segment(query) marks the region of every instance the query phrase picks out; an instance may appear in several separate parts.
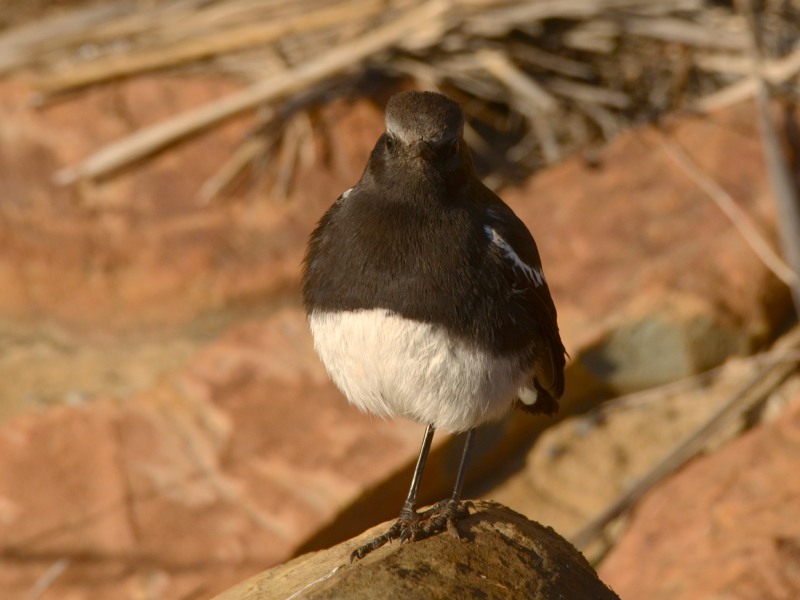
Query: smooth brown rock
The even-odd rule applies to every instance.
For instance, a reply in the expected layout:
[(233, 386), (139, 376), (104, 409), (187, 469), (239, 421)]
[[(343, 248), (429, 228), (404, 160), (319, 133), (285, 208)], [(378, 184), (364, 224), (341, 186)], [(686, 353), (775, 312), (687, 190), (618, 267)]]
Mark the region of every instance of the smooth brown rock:
[(756, 119), (751, 104), (742, 104), (706, 118), (670, 118), (664, 124), (664, 133), (646, 126), (624, 132), (599, 155), (599, 164), (594, 170), (575, 157), (528, 180), (522, 187), (507, 190), (503, 195), (535, 235), (558, 311), (567, 349), (573, 355), (572, 376), (610, 386), (614, 392), (625, 392), (663, 383), (719, 365), (730, 354), (744, 354), (765, 341), (790, 310), (787, 291), (768, 270), (719, 207), (669, 157), (662, 142), (664, 136), (685, 150), (702, 171), (730, 194), (767, 238), (774, 238), (774, 210), (770, 186), (766, 178)]
[(800, 462), (800, 399), (796, 398), (790, 408), (775, 422), (762, 425), (710, 455), (699, 458), (649, 494), (635, 510), (626, 533), (600, 568), (601, 575), (625, 598), (646, 598), (650, 600), (694, 600), (698, 598), (721, 600), (740, 598), (787, 599), (800, 597), (800, 478), (797, 473)]
[[(653, 389), (627, 398), (617, 399), (588, 414), (568, 418), (545, 431), (526, 457), (524, 466), (488, 493), (494, 499), (555, 528), (569, 539), (616, 500), (683, 441), (701, 426), (763, 368), (760, 364), (744, 360), (732, 360), (705, 382)], [(590, 547), (581, 549), (590, 558), (603, 555), (616, 540), (614, 533), (621, 528), (621, 523)], [(713, 447), (728, 441), (741, 432), (741, 423), (735, 421), (714, 437)]]
[[(303, 550), (328, 546), (398, 512), (422, 432), (418, 425), (367, 418), (346, 404), (317, 363), (296, 299), (299, 265), (308, 232), (336, 195), (356, 181), (382, 125), (382, 109), (368, 101), (338, 102), (319, 111), (319, 128), (327, 128), (330, 161), (300, 166), (291, 198), (279, 203), (251, 189), (204, 205), (194, 196), (248, 129), (244, 118), (179, 145), (108, 180), (65, 189), (52, 184), (53, 173), (121, 135), (228, 92), (232, 82), (163, 74), (100, 87), (37, 112), (25, 105), (30, 89), (18, 81), (0, 81), (0, 344), (0, 402), (29, 403), (19, 397), (78, 399), (86, 406), (32, 414), (2, 427), (0, 510), (0, 587), (26, 595), (40, 582), (48, 582), (53, 596), (68, 599), (209, 595), (238, 579)], [(788, 295), (753, 254), (724, 215), (664, 155), (657, 132), (644, 127), (622, 135), (603, 152), (597, 169), (577, 157), (501, 193), (536, 234), (572, 361), (563, 415), (621, 390), (636, 389), (695, 372), (760, 344), (787, 313)], [(741, 105), (707, 120), (675, 120), (671, 132), (769, 234), (773, 217), (751, 106)], [(474, 481), (494, 474), (516, 459), (553, 420), (519, 415), (481, 432), (470, 474)], [(138, 333), (177, 338), (173, 357), (133, 351), (93, 362), (95, 373), (79, 377), (74, 350), (92, 336), (113, 337), (118, 347), (140, 344)], [(423, 501), (438, 500), (452, 484), (459, 452), (446, 443), (434, 450), (422, 489)], [(118, 360), (144, 375), (118, 377)], [(58, 368), (72, 377), (52, 377)]]
[(134, 332), (194, 324), (197, 319), (224, 316), (232, 309), (259, 309), (296, 293), (300, 263), (308, 234), (327, 206), (359, 176), (371, 146), (382, 128), (381, 110), (367, 102), (339, 103), (325, 109), (326, 120), (335, 125), (337, 146), (330, 163), (301, 165), (290, 199), (278, 200), (265, 197), (265, 182), (255, 177), (240, 189), (236, 203), (226, 197), (205, 203), (197, 196), (204, 183), (218, 171), (253, 126), (252, 118), (236, 118), (100, 181), (86, 181), (70, 187), (54, 183), (55, 173), (127, 134), (231, 93), (235, 86), (231, 80), (212, 76), (149, 75), (91, 89), (37, 111), (30, 108), (31, 87), (18, 79), (0, 80), (0, 243), (0, 326), (5, 319), (37, 327), (43, 319), (74, 332)]
[(374, 527), (356, 538), (329, 549), (301, 556), (285, 564), (262, 573), (217, 596), (215, 600), (266, 600), (292, 598), (324, 599), (343, 598), (354, 600), (381, 598), (397, 598), (426, 600), (464, 598), (545, 600), (576, 599), (609, 600), (619, 598), (597, 578), (596, 574), (584, 557), (553, 530), (542, 526), (496, 503), (478, 502), (474, 514), (459, 523), (459, 528), (469, 539), (461, 542), (446, 533), (413, 543), (385, 546), (353, 564), (348, 563), (352, 551), (390, 526), (390, 522)]
[[(201, 589), (206, 597), (269, 565), (288, 560), (308, 538), (335, 519), (343, 507), (355, 503), (365, 489), (375, 486), (390, 473), (402, 470), (418, 446), (422, 428), (411, 423), (376, 420), (349, 407), (331, 385), (321, 365), (315, 360), (303, 313), (298, 309), (287, 309), (264, 321), (241, 324), (201, 352), (184, 368), (171, 373), (150, 390), (119, 404), (98, 399), (79, 407), (60, 407), (19, 417), (0, 426), (0, 589), (14, 597), (25, 597), (55, 564), (64, 566), (63, 573), (48, 585), (54, 597), (76, 600), (129, 598), (148, 593), (155, 573), (161, 597), (178, 599)], [(385, 502), (392, 512), (399, 511), (402, 492)]]

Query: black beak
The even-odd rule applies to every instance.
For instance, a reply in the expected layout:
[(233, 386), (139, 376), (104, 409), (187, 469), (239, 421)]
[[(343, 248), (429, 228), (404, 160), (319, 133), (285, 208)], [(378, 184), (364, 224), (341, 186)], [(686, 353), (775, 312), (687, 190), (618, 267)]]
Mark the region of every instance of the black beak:
[(416, 156), (425, 159), (429, 159), (434, 155), (434, 151), (431, 145), (427, 142), (423, 140), (419, 140), (415, 142), (414, 147), (416, 154)]

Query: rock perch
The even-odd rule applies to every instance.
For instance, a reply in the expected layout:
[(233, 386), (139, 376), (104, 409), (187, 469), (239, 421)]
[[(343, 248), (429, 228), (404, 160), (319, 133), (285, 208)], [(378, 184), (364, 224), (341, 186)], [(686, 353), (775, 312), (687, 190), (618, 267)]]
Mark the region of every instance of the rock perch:
[(261, 573), (217, 596), (214, 600), (284, 600), (344, 598), (349, 600), (395, 598), (427, 600), (460, 598), (545, 600), (619, 600), (618, 596), (601, 581), (585, 558), (568, 542), (554, 531), (494, 502), (478, 501), (473, 514), (458, 523), (468, 541), (462, 542), (444, 533), (413, 544), (389, 544), (352, 565), (349, 561), (351, 551), (387, 527), (382, 524), (327, 550), (307, 554)]

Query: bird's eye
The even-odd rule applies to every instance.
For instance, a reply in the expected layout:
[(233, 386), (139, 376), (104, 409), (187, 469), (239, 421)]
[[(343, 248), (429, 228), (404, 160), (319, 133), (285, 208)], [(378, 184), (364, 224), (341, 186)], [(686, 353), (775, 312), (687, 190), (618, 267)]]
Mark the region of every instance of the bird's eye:
[(460, 147), (459, 142), (460, 141), (456, 140), (455, 141), (451, 143), (448, 149), (449, 156), (455, 156), (458, 152)]
[(385, 146), (388, 150), (392, 150), (396, 146), (397, 140), (391, 135), (387, 134), (385, 138)]

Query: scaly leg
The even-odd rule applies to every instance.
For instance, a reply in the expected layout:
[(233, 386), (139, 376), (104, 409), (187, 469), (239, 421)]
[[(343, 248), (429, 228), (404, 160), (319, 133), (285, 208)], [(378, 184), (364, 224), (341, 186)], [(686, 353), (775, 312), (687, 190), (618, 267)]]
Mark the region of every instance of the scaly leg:
[(426, 430), (419, 456), (408, 495), (398, 519), (388, 531), (352, 552), (350, 559), (352, 562), (363, 557), (393, 540), (398, 539), (402, 542), (413, 541), (429, 537), (446, 529), (456, 538), (463, 539), (456, 526), (457, 521), (469, 515), (469, 510), (472, 506), (471, 502), (460, 503), (460, 501), (467, 465), (475, 430), (470, 430), (467, 434), (453, 492), (451, 498), (440, 502), (422, 513), (416, 512), (416, 496), (435, 429), (430, 424)]
[(475, 428), (468, 431), (454, 488), (451, 498), (440, 502), (422, 513), (417, 514), (420, 520), (419, 525), (411, 530), (411, 537), (401, 537), (402, 541), (428, 537), (446, 529), (457, 539), (463, 539), (456, 526), (457, 521), (469, 515), (469, 509), (473, 507), (471, 502), (467, 501), (462, 504), (460, 500), (463, 487), (467, 464), (473, 440)]
[(416, 498), (418, 489), (435, 431), (434, 425), (428, 425), (425, 431), (423, 441), (413, 475), (411, 485), (398, 519), (388, 531), (352, 552), (350, 558), (351, 562), (360, 559), (394, 539), (412, 539), (416, 537), (413, 530), (420, 520), (420, 516), (416, 510)]

